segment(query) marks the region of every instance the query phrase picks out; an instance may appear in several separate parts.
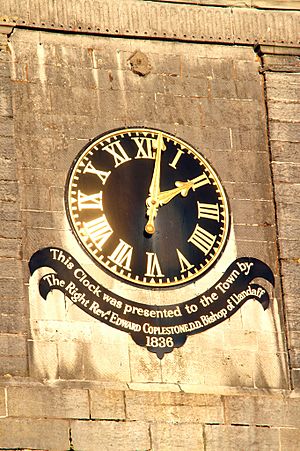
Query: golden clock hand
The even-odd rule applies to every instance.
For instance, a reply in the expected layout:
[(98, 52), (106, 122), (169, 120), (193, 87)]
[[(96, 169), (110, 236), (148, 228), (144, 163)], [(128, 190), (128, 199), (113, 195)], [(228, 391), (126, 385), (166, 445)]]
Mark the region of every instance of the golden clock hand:
[(159, 193), (158, 198), (159, 206), (164, 205), (171, 201), (174, 197), (180, 194), (185, 198), (188, 194), (190, 189), (193, 189), (193, 191), (199, 187), (209, 182), (205, 175), (201, 174), (201, 175), (191, 180), (187, 180), (186, 182), (176, 181), (175, 184), (176, 188), (170, 190), (164, 191)]
[(158, 135), (157, 141), (153, 143), (153, 148), (156, 149), (155, 161), (152, 179), (149, 189), (149, 196), (146, 200), (147, 209), (146, 213), (149, 219), (145, 227), (145, 231), (149, 234), (153, 234), (155, 231), (154, 220), (155, 216), (156, 218), (158, 206), (159, 208), (158, 198), (160, 191), (160, 177), (161, 155), (161, 151), (165, 150), (165, 147), (161, 131)]

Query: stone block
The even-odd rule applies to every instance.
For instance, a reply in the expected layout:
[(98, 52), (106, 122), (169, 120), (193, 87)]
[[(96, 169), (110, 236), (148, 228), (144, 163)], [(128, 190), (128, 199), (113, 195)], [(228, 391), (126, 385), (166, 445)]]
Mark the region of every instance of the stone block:
[(3, 180), (7, 180), (11, 181), (12, 180), (16, 180), (16, 162), (13, 160), (0, 157), (0, 179)]
[(17, 376), (24, 377), (28, 376), (28, 369), (27, 356), (25, 355), (23, 356), (12, 356), (6, 357), (0, 356), (0, 375), (3, 376)]
[[(265, 129), (259, 125), (255, 128), (250, 128), (245, 124), (241, 127), (232, 128), (231, 133), (231, 148), (235, 150), (249, 151), (249, 152), (253, 153), (254, 151), (257, 152), (256, 158), (260, 158), (263, 152), (268, 153), (267, 140), (267, 135)], [(259, 123), (265, 123), (264, 117), (260, 115)]]
[(236, 224), (255, 224), (268, 226), (273, 225), (275, 221), (274, 212), (274, 207), (272, 201), (243, 200), (239, 200), (231, 199), (231, 208), (234, 218)]
[(236, 84), (235, 80), (229, 79), (221, 79), (217, 78), (219, 79), (214, 79), (210, 80), (210, 93), (213, 99), (233, 99), (238, 97), (237, 95), (236, 88)]
[(223, 185), (228, 195), (230, 203), (232, 199), (241, 199), (264, 200), (272, 200), (273, 196), (270, 184), (266, 183), (261, 183), (251, 182), (245, 183), (241, 181), (235, 182), (237, 181), (224, 181)]
[(300, 184), (292, 183), (275, 183), (275, 194), (278, 202), (289, 203), (293, 202), (295, 204), (299, 204), (300, 202)]
[(16, 181), (0, 180), (0, 201), (3, 202), (15, 202), (18, 198), (18, 186)]
[[(17, 220), (0, 220), (0, 224), (1, 230), (0, 234), (1, 238), (6, 239), (16, 239), (21, 237), (22, 230), (21, 227), (21, 222)], [(4, 273), (2, 275), (0, 271), (1, 276), (5, 278)], [(11, 213), (9, 216), (13, 216)], [(15, 277), (17, 277), (17, 274), (15, 274)], [(11, 262), (10, 265), (12, 264)]]
[(279, 239), (295, 240), (295, 241), (299, 240), (300, 226), (300, 221), (296, 221), (290, 222), (291, 221), (281, 220), (280, 217), (278, 221), (279, 225)]
[(7, 54), (7, 61), (5, 57), (3, 58), (1, 58), (0, 65), (0, 75), (1, 79), (4, 78), (10, 78), (11, 74), (10, 72), (11, 70), (11, 63), (9, 58)]
[(84, 88), (80, 87), (61, 87), (55, 86), (49, 89), (51, 102), (51, 105), (54, 111), (59, 111), (63, 114), (85, 115), (89, 115), (92, 111), (96, 111), (98, 108), (98, 98), (95, 90), (88, 90), (85, 86)]
[(37, 168), (39, 169), (24, 168), (22, 171), (21, 180), (25, 185), (29, 184), (30, 185), (41, 185), (45, 188), (49, 186), (64, 186), (65, 183), (66, 173), (65, 171), (55, 169), (47, 169)]
[(55, 229), (44, 229), (38, 233), (38, 229), (32, 228), (28, 228), (25, 233), (23, 241), (24, 247), (23, 259), (28, 261), (32, 255), (37, 249), (50, 246), (48, 244), (54, 245), (60, 247), (64, 247), (65, 241), (65, 236), (62, 234), (58, 234)]
[(245, 80), (243, 81), (252, 80), (256, 80), (257, 82), (259, 71), (259, 62), (257, 61), (248, 61), (236, 59), (235, 61), (234, 59), (233, 66), (234, 78), (238, 80)]
[(300, 180), (300, 175), (299, 167), (300, 169), (300, 164), (286, 163), (282, 162), (275, 162), (272, 164), (273, 168), (273, 172), (275, 183), (283, 182), (284, 183), (290, 183), (299, 184)]
[(0, 116), (3, 117), (12, 117), (12, 106), (11, 99), (12, 95), (11, 88), (11, 84), (9, 79), (0, 79)]
[(161, 382), (162, 380), (161, 368), (160, 361), (155, 354), (150, 352), (145, 348), (138, 346), (132, 340), (129, 345), (130, 357), (130, 364), (132, 379), (135, 382), (139, 383), (143, 382), (147, 383), (152, 382)]
[(112, 421), (82, 421), (78, 420), (71, 422), (71, 431), (73, 447), (77, 450), (92, 451), (99, 450), (104, 451), (113, 449), (117, 451), (131, 451), (134, 449), (147, 450), (151, 449), (149, 430), (148, 424), (141, 421), (132, 422)]
[(300, 368), (300, 350), (296, 349), (290, 349), (289, 351), (289, 355), (292, 368)]
[[(119, 117), (126, 121), (125, 116), (130, 123), (136, 123), (136, 120), (140, 120), (146, 117), (149, 121), (153, 121), (156, 119), (158, 114), (159, 118), (162, 114), (162, 112), (158, 110), (158, 113), (156, 110), (157, 106), (157, 102), (155, 102), (155, 93), (137, 93), (133, 95), (128, 96), (126, 100), (127, 105), (123, 111), (119, 110), (119, 108), (123, 108), (122, 104), (117, 108), (115, 113), (116, 117)], [(104, 109), (108, 107), (104, 104), (102, 108)], [(113, 109), (110, 113), (110, 115), (114, 115)], [(110, 101), (113, 102), (113, 100)]]
[[(189, 55), (183, 54), (181, 57), (181, 72), (182, 76), (191, 77), (201, 78), (212, 77), (213, 75), (212, 67), (214, 60), (195, 56), (192, 60)], [(232, 70), (227, 70), (224, 75), (228, 74), (226, 78), (231, 80)], [(227, 67), (230, 67), (230, 63), (228, 63)]]
[(299, 220), (298, 208), (295, 208), (295, 203), (293, 203), (293, 199), (291, 199), (289, 203), (282, 202), (278, 201), (277, 204), (277, 214), (281, 221), (285, 221), (287, 222), (292, 221)]
[(33, 387), (24, 387), (10, 386), (7, 390), (7, 397), (8, 413), (10, 417), (41, 418), (59, 418), (63, 419), (72, 418), (89, 418), (89, 407), (88, 390), (71, 388), (63, 389), (37, 386)]
[(226, 418), (228, 423), (244, 425), (256, 425), (274, 427), (299, 427), (300, 418), (295, 412), (299, 409), (300, 403), (300, 398), (286, 398), (283, 396), (278, 395), (258, 396), (240, 396), (230, 396), (225, 398), (225, 405), (227, 416)]
[(253, 152), (235, 151), (233, 152), (230, 151), (226, 152), (222, 152), (218, 153), (218, 158), (214, 162), (214, 166), (222, 180), (226, 182), (244, 182), (246, 176), (249, 183), (260, 183), (264, 184), (269, 178), (270, 171), (268, 155), (265, 153), (261, 153), (258, 158)]
[(283, 450), (297, 450), (299, 446), (300, 440), (300, 432), (299, 428), (282, 428), (279, 430), (280, 442), (280, 449)]
[[(23, 295), (23, 281), (22, 277), (18, 278), (16, 277), (14, 280), (14, 290), (13, 296), (12, 294), (11, 288), (12, 286), (12, 282), (11, 278), (4, 278), (0, 277), (0, 283), (1, 301), (7, 300), (11, 302), (12, 303), (12, 307), (13, 309), (15, 304), (16, 305), (18, 305), (18, 301), (14, 304), (15, 300), (12, 300), (14, 295), (18, 299), (22, 299)], [(4, 310), (3, 313), (5, 313)]]
[(38, 169), (48, 169), (65, 170), (67, 171), (71, 163), (73, 156), (71, 153), (72, 149), (68, 141), (62, 138), (49, 137), (44, 135), (36, 136), (30, 136), (22, 135), (22, 137), (18, 136), (16, 139), (16, 143), (19, 149), (20, 155), (22, 158), (22, 167), (33, 170)]
[(292, 385), (295, 390), (296, 390), (300, 389), (300, 369), (298, 368), (294, 368), (296, 369), (292, 369), (291, 371)]
[(140, 77), (131, 71), (118, 70), (108, 71), (110, 73), (106, 75), (110, 82), (110, 87), (107, 89), (118, 90), (123, 91), (125, 96), (128, 92), (133, 93), (137, 92), (142, 93), (164, 93), (165, 89), (168, 89), (168, 81), (172, 82), (173, 77), (165, 75), (159, 75), (150, 73), (145, 77)]
[(279, 141), (272, 141), (271, 144), (272, 159), (275, 161), (281, 162), (300, 163), (300, 159), (299, 144), (295, 142)]
[[(291, 331), (300, 332), (300, 317), (299, 306), (297, 310), (296, 308), (297, 304), (295, 301), (295, 305), (294, 310), (288, 309), (287, 307), (288, 314), (287, 321), (289, 326), (289, 330)], [(300, 339), (298, 344), (300, 345)]]
[(85, 370), (84, 365), (84, 356), (85, 348), (84, 344), (77, 339), (73, 341), (69, 340), (67, 341), (63, 338), (59, 338), (58, 334), (57, 341), (57, 347), (58, 369), (58, 374), (60, 379), (69, 380), (69, 379), (76, 380), (84, 379), (84, 374)]
[[(263, 117), (263, 112), (262, 105), (257, 100), (253, 101), (236, 99), (237, 98), (229, 99), (220, 98), (222, 99), (211, 99), (207, 100), (203, 99), (200, 104), (203, 105), (204, 120), (204, 124), (213, 126), (217, 128), (221, 126), (227, 128), (233, 128), (241, 130), (248, 127), (260, 129), (261, 121)], [(252, 142), (252, 148), (253, 146), (253, 141)]]
[(91, 419), (112, 420), (125, 420), (125, 407), (124, 392), (122, 391), (99, 390), (93, 389), (89, 390), (90, 397), (91, 413)]
[(0, 388), (0, 419), (7, 416), (7, 408), (6, 393), (6, 389), (4, 388)]
[(269, 265), (275, 274), (278, 270), (278, 266), (277, 268), (278, 260), (277, 250), (273, 242), (263, 242), (265, 241), (260, 242), (245, 240), (236, 240), (236, 244), (239, 257), (251, 257), (255, 256), (255, 257), (260, 259)]
[[(210, 58), (209, 57), (207, 61), (204, 60), (207, 65), (212, 66), (211, 67), (213, 78), (216, 79), (230, 80), (234, 78), (234, 71), (233, 58), (228, 55), (223, 54), (222, 50), (220, 49), (223, 55), (218, 58)], [(213, 49), (208, 49), (211, 50)]]
[(0, 356), (9, 356), (13, 357), (20, 356), (25, 356), (26, 354), (26, 338), (15, 334), (1, 334), (0, 337)]
[(14, 133), (14, 125), (13, 118), (10, 116), (6, 116), (8, 117), (0, 117), (0, 136), (3, 137), (12, 137)]
[(156, 110), (153, 114), (153, 119), (163, 122), (172, 123), (177, 123), (182, 125), (186, 125), (201, 126), (201, 118), (200, 111), (201, 103), (200, 99), (195, 98), (190, 98), (178, 96), (177, 97), (168, 95), (156, 94), (155, 97), (155, 108)]
[(241, 449), (245, 450), (276, 451), (280, 451), (279, 436), (279, 430), (275, 428), (253, 427), (248, 427), (236, 425), (227, 426), (223, 425), (218, 426), (214, 425), (205, 425), (204, 428), (205, 443), (207, 451), (214, 451), (218, 449), (231, 450)]
[(289, 327), (290, 331), (289, 336), (289, 343), (291, 348), (294, 349), (299, 349), (300, 347), (300, 331), (297, 329), (292, 329), (289, 321)]
[(267, 93), (268, 100), (291, 100), (293, 101), (298, 98), (299, 94), (300, 83), (298, 74), (276, 73), (266, 73)]
[(243, 225), (235, 224), (234, 227), (235, 235), (236, 239), (241, 240), (241, 241), (246, 240), (256, 242), (262, 241), (265, 242), (270, 242), (275, 244), (276, 238), (276, 233), (275, 224), (271, 224), (263, 223), (263, 221), (261, 225), (258, 225), (253, 221), (252, 225)]
[(28, 325), (26, 316), (21, 316), (18, 314), (13, 313), (15, 314), (0, 313), (0, 327), (1, 333), (13, 334), (20, 333), (25, 333), (27, 330)]
[[(195, 98), (207, 98), (209, 94), (209, 90), (208, 83), (207, 79), (203, 78), (185, 77), (181, 78), (166, 76), (163, 79), (164, 90), (167, 95), (178, 96), (182, 97)], [(154, 84), (153, 89), (154, 92), (159, 92), (159, 90), (155, 88)]]
[(7, 159), (11, 159), (15, 158), (15, 140), (13, 139), (14, 138), (10, 136), (8, 137), (0, 137), (0, 147), (1, 157)]
[(65, 217), (65, 213), (63, 212), (40, 211), (25, 210), (23, 212), (23, 219), (27, 226), (31, 228), (33, 227), (36, 229), (61, 229), (60, 224), (63, 224)]
[(128, 420), (134, 421), (167, 422), (198, 423), (206, 422), (215, 423), (221, 423), (224, 421), (223, 414), (223, 407), (221, 399), (219, 395), (191, 394), (168, 392), (125, 392), (126, 411)]
[(28, 343), (28, 351), (29, 373), (31, 377), (41, 380), (51, 380), (58, 379), (59, 371), (58, 359), (57, 344), (49, 341), (29, 340)]
[(150, 425), (152, 442), (152, 451), (158, 451), (162, 450), (167, 451), (177, 451), (182, 450), (197, 451), (201, 451), (205, 449), (204, 445), (203, 430), (201, 425), (197, 424), (191, 424), (181, 423), (177, 424), (155, 423)]
[[(95, 380), (102, 381), (117, 380), (123, 382), (127, 382), (131, 380), (130, 371), (130, 365), (128, 347), (128, 341), (131, 338), (126, 334), (112, 328), (102, 323), (93, 320), (93, 342), (84, 344), (83, 358), (84, 366), (84, 378), (87, 380)], [(104, 359), (100, 357), (104, 355), (109, 355), (109, 359)]]
[[(269, 71), (276, 72), (299, 72), (299, 68), (300, 64), (299, 59), (296, 55), (287, 55), (265, 54), (263, 56), (264, 68)], [(290, 5), (293, 6), (293, 0)]]
[(0, 237), (0, 258), (2, 257), (11, 258), (15, 258), (17, 259), (21, 258), (21, 244), (20, 240), (17, 239), (3, 238)]
[(255, 362), (254, 373), (255, 387), (259, 388), (268, 389), (276, 389), (280, 388), (287, 389), (289, 388), (289, 380), (287, 360), (287, 352), (278, 352), (274, 353), (275, 349), (271, 350), (267, 349), (260, 352), (256, 357)]
[[(8, 295), (2, 296), (1, 302), (1, 308), (0, 310), (2, 314), (12, 315), (10, 314), (12, 314), (24, 316), (25, 315), (26, 307), (25, 301), (23, 300), (21, 294), (19, 297), (18, 294), (16, 299), (12, 299), (11, 288), (11, 281), (10, 279), (10, 284), (8, 290)], [(1, 278), (0, 280), (0, 292), (1, 290)], [(20, 286), (22, 289), (22, 285), (20, 282)], [(16, 289), (17, 291), (17, 287), (15, 287)], [(2, 295), (2, 291), (1, 294)]]
[(50, 194), (50, 187), (45, 187), (41, 185), (37, 191), (36, 185), (26, 185), (21, 193), (21, 209), (24, 210), (47, 211), (51, 211), (50, 197), (49, 192)]
[(283, 258), (291, 259), (295, 258), (299, 259), (300, 257), (300, 240), (279, 239), (280, 254), (282, 259)]
[[(45, 102), (45, 98), (49, 98), (49, 86), (46, 82), (41, 83), (39, 79), (32, 83), (22, 83), (14, 85), (14, 95), (17, 103), (16, 108), (23, 114), (27, 113), (36, 114), (43, 114), (51, 112), (51, 102), (49, 101)], [(36, 65), (36, 75), (41, 68)]]
[(15, 419), (9, 418), (0, 419), (0, 447), (6, 449), (34, 449), (52, 451), (65, 450), (69, 449), (69, 424), (67, 420), (28, 419), (24, 418), (17, 418)]
[[(281, 141), (294, 142), (296, 143), (300, 141), (300, 123), (286, 122), (270, 122), (270, 139), (276, 141)], [(300, 88), (300, 83), (299, 86)]]
[(269, 101), (268, 104), (268, 113), (270, 121), (277, 121), (285, 123), (290, 122), (294, 123), (299, 121), (300, 113), (300, 103), (291, 103), (276, 101)]
[(19, 204), (14, 202), (7, 201), (0, 201), (0, 221), (6, 221), (2, 223), (4, 224), (9, 221), (20, 221), (21, 217), (21, 214)]
[(0, 273), (3, 279), (4, 278), (13, 278), (11, 279), (18, 278), (16, 279), (21, 278), (22, 274), (21, 262), (17, 260), (13, 259), (4, 258), (0, 258)]
[(286, 296), (292, 296), (297, 297), (300, 291), (300, 283), (299, 276), (300, 266), (300, 262), (289, 262), (283, 261), (282, 264), (282, 276), (283, 290)]

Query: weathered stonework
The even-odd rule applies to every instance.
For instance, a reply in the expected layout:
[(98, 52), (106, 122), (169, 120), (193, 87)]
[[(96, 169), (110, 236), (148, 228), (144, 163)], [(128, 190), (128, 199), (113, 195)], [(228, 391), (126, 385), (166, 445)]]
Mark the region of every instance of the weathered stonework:
[[(197, 450), (236, 449), (297, 450), (299, 445), (300, 332), (299, 309), (299, 139), (299, 2), (250, 1), (165, 2), (113, 1), (82, 2), (30, 0), (28, 11), (22, 2), (1, 0), (0, 65), (0, 449), (79, 450)], [(201, 151), (217, 171), (227, 192), (232, 213), (232, 229), (227, 251), (212, 274), (203, 280), (200, 290), (217, 279), (223, 268), (238, 256), (258, 257), (272, 268), (276, 281), (270, 309), (264, 312), (258, 303), (248, 302), (229, 320), (205, 332), (188, 338), (186, 344), (161, 359), (135, 344), (128, 335), (91, 318), (57, 292), (49, 294), (47, 301), (41, 299), (37, 286), (38, 276), (29, 277), (28, 262), (35, 250), (51, 245), (63, 247), (80, 260), (86, 271), (126, 297), (136, 297), (134, 288), (121, 286), (97, 269), (80, 248), (72, 234), (65, 214), (64, 187), (69, 168), (77, 154), (90, 139), (107, 130), (132, 125), (156, 127), (179, 136)], [(199, 287), (186, 287), (178, 296), (188, 297)], [(167, 293), (160, 301), (170, 303)]]

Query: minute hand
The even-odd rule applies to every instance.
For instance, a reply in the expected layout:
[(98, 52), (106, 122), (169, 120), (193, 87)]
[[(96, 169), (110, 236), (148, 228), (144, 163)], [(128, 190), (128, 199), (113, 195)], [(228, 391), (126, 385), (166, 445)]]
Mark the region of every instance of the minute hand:
[(188, 194), (190, 189), (194, 190), (202, 186), (211, 182), (209, 180), (205, 174), (201, 174), (201, 175), (191, 180), (187, 180), (186, 182), (177, 181), (175, 184), (176, 188), (170, 190), (164, 191), (159, 193), (158, 198), (159, 205), (164, 205), (171, 201), (175, 197), (180, 193), (185, 198)]

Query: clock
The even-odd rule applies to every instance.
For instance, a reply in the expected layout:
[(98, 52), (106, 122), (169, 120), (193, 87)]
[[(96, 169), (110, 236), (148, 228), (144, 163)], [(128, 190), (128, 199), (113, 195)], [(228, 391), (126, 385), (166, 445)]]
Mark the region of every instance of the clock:
[(132, 127), (110, 131), (97, 137), (88, 143), (75, 159), (67, 177), (65, 198), (67, 215), (72, 229), (79, 243), (97, 265), (122, 281), (143, 288), (166, 288), (177, 287), (204, 275), (217, 261), (225, 247), (229, 228), (229, 210), (225, 192), (215, 171), (202, 155), (186, 142), (166, 132), (156, 129), (140, 127)]

